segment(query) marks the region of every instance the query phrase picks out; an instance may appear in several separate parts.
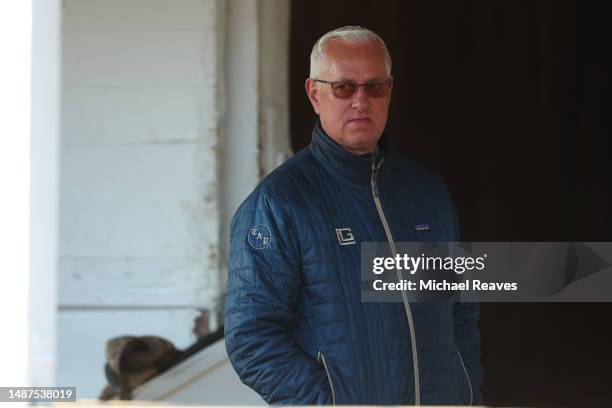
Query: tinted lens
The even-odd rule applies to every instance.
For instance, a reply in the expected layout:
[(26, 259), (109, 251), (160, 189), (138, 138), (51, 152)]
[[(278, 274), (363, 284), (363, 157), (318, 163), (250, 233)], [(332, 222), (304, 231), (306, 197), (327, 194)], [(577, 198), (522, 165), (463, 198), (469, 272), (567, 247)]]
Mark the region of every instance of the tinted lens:
[(344, 99), (351, 97), (355, 91), (356, 87), (356, 85), (355, 84), (347, 83), (336, 83), (332, 85), (332, 86), (335, 97), (339, 98)]
[(390, 84), (387, 80), (387, 82), (374, 82), (362, 84), (344, 83), (333, 83), (332, 87), (335, 97), (342, 99), (346, 99), (352, 97), (355, 92), (359, 86), (363, 86), (366, 93), (368, 97), (375, 98), (382, 98), (387, 97), (390, 88)]
[(367, 95), (372, 98), (382, 98), (388, 95), (389, 86), (388, 82), (377, 82), (375, 83), (367, 83), (363, 85)]

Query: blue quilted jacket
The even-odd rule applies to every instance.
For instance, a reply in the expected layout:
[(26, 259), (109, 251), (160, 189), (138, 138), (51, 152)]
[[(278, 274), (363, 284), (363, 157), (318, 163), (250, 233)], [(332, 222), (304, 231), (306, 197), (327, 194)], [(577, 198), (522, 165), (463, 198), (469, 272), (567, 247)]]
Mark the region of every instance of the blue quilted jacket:
[(360, 242), (458, 241), (456, 214), (450, 197), (441, 179), (410, 160), (391, 154), (353, 155), (331, 140), (317, 122), (310, 145), (267, 176), (238, 209), (231, 223), (230, 249), (225, 311), (225, 344), (231, 363), (243, 382), (255, 390), (270, 404), (355, 404), (479, 404), (482, 378), (478, 324), (479, 308), (478, 303), (425, 303), (362, 302), (360, 287)]

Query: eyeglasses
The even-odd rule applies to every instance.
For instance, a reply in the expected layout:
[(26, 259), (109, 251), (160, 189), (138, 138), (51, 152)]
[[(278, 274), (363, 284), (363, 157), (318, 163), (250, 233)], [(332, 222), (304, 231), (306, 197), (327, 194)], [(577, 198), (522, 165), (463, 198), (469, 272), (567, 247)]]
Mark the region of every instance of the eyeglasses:
[(363, 86), (368, 97), (375, 98), (384, 98), (388, 96), (392, 85), (392, 76), (390, 78), (384, 81), (375, 81), (362, 83), (344, 82), (334, 82), (311, 78), (312, 81), (328, 84), (331, 86), (334, 96), (340, 99), (347, 99), (352, 97), (357, 91), (359, 86)]

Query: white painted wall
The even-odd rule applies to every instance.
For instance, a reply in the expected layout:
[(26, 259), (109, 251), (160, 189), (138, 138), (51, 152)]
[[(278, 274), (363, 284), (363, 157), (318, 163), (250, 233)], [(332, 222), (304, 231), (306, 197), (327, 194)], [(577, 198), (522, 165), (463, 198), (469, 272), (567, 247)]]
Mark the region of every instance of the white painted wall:
[[(171, 341), (179, 348), (185, 348), (196, 340), (191, 331), (199, 307), (211, 310), (211, 330), (222, 324), (216, 317), (222, 313), (226, 269), (227, 227), (236, 208), (262, 177), (289, 156), (288, 113), (288, 90), (279, 85), (287, 82), (289, 0), (63, 0), (63, 79), (59, 272), (59, 363), (58, 384), (78, 386), (78, 398), (96, 398), (106, 382), (103, 373), (105, 341), (117, 335), (158, 335)], [(232, 384), (222, 391), (231, 396)]]
[(220, 117), (217, 102), (220, 50), (217, 15), (224, 3), (213, 0), (64, 0), (63, 5), (63, 85), (59, 281), (59, 384), (77, 385), (79, 398), (96, 398), (105, 384), (103, 372), (105, 341), (114, 336), (151, 334), (167, 338), (181, 349), (196, 341), (191, 331), (199, 307), (211, 310), (213, 327), (219, 294), (219, 230), (220, 220), (218, 164)]
[(61, 4), (59, 0), (34, 0), (33, 4), (32, 37), (32, 73), (31, 147), (30, 216), (30, 262), (31, 278), (29, 291), (30, 299), (29, 319), (30, 323), (30, 335), (28, 353), (28, 368), (30, 384), (38, 386), (46, 386), (54, 384), (56, 380), (57, 356), (57, 299), (58, 276), (57, 272), (59, 183), (58, 178), (60, 115)]
[[(0, 109), (2, 116), (0, 123), (0, 196), (2, 207), (0, 214), (0, 321), (3, 327), (0, 348), (0, 386), (51, 385), (55, 379), (56, 314), (57, 172), (59, 89), (59, 2), (55, 0), (35, 0), (0, 4), (0, 72)], [(26, 406), (24, 402), (14, 406)]]
[(0, 179), (2, 207), (0, 214), (0, 246), (2, 250), (0, 255), (0, 316), (3, 326), (3, 336), (0, 351), (0, 386), (24, 386), (28, 384), (27, 372), (28, 342), (30, 331), (28, 315), (30, 297), (28, 291), (30, 280), (30, 213), (31, 201), (29, 195), (31, 144), (30, 119), (31, 109), (31, 95), (32, 1), (24, 1), (17, 4), (0, 3), (0, 48), (2, 52), (0, 63), (2, 71), (0, 78), (0, 108), (4, 117), (0, 122)]

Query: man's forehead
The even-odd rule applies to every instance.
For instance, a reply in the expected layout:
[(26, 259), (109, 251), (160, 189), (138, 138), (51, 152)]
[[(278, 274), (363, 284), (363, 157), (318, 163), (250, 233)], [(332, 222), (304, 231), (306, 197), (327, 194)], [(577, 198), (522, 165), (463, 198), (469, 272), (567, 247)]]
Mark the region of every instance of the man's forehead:
[(333, 76), (333, 81), (358, 81), (383, 80), (388, 78), (386, 67), (384, 51), (378, 43), (352, 44), (336, 41), (331, 41), (326, 48), (326, 65), (324, 70), (329, 75)]

